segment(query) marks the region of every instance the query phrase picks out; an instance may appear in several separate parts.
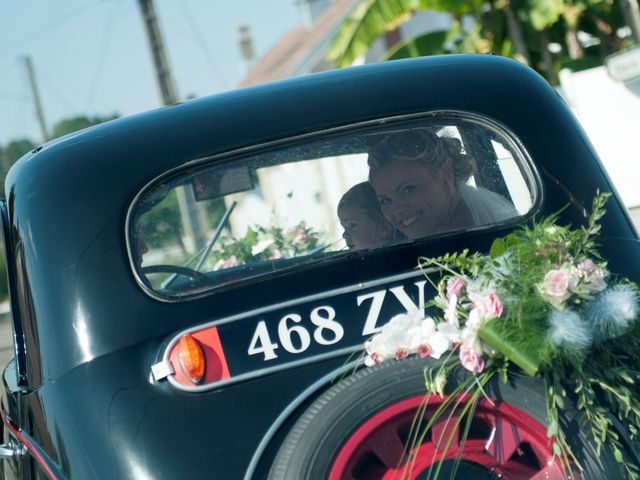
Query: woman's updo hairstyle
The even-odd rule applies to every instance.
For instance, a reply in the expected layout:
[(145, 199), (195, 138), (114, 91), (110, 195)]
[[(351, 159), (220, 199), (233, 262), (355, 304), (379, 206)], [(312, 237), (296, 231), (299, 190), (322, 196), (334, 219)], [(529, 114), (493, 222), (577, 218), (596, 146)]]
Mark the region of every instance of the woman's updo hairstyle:
[(462, 143), (455, 137), (440, 137), (430, 130), (422, 128), (401, 131), (390, 133), (375, 147), (370, 151), (368, 159), (369, 173), (369, 178), (379, 172), (383, 166), (392, 161), (419, 161), (426, 166), (435, 170), (446, 163), (453, 169), (455, 183), (466, 182), (474, 171), (470, 156), (462, 152)]

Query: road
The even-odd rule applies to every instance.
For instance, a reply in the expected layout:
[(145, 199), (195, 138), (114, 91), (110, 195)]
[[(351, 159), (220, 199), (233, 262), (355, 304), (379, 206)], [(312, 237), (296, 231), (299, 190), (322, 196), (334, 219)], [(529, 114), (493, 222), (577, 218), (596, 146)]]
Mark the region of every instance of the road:
[(12, 333), (12, 329), (10, 323), (8, 314), (0, 314), (0, 364), (3, 368), (7, 364), (12, 355), (13, 350)]
[[(0, 372), (4, 371), (4, 368), (13, 354), (12, 330), (8, 314), (0, 314)], [(0, 380), (0, 393), (2, 389), (2, 383)]]

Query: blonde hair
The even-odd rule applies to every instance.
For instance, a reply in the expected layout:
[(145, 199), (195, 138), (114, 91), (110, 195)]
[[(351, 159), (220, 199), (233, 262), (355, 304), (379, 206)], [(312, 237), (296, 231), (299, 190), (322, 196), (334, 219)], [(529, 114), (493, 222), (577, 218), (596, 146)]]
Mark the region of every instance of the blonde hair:
[(368, 160), (369, 172), (369, 178), (376, 174), (387, 164), (393, 161), (418, 161), (425, 166), (435, 170), (446, 163), (452, 168), (455, 182), (467, 182), (473, 171), (473, 164), (470, 156), (462, 152), (462, 142), (455, 137), (440, 137), (431, 131), (423, 128), (418, 128), (390, 133), (383, 139), (379, 146), (370, 152)]

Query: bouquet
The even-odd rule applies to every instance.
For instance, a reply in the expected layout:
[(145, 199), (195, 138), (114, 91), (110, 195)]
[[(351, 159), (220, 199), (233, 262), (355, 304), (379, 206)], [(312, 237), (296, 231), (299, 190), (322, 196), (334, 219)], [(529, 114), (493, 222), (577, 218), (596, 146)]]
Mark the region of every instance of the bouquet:
[(320, 235), (302, 221), (293, 227), (285, 228), (274, 226), (265, 227), (257, 225), (252, 227), (248, 227), (244, 236), (238, 239), (227, 237), (222, 238), (218, 249), (210, 254), (214, 270), (230, 268), (254, 262), (284, 258), (292, 258), (307, 254), (320, 245)]
[(365, 343), (365, 364), (372, 365), (391, 359), (401, 360), (412, 354), (444, 361), (427, 363), (425, 377), (428, 394), (444, 395), (448, 375), (454, 367), (468, 371), (468, 380), (457, 392), (475, 390), (476, 397), (484, 394), (483, 387), (494, 375), (506, 382), (518, 369), (544, 382), (548, 419), (547, 434), (551, 441), (552, 453), (568, 478), (573, 470), (583, 468), (567, 443), (567, 433), (561, 429), (559, 416), (569, 395), (578, 410), (580, 427), (594, 443), (598, 454), (606, 444), (611, 448), (623, 474), (629, 478), (639, 478), (638, 466), (624, 459), (624, 448), (612, 422), (619, 420), (626, 426), (633, 442), (637, 442), (640, 434), (640, 395), (636, 383), (640, 361), (640, 337), (637, 327), (639, 291), (636, 285), (623, 278), (616, 278), (599, 255), (595, 243), (608, 194), (598, 194), (595, 199), (587, 225), (578, 229), (559, 226), (557, 214), (495, 241), (488, 256), (466, 250), (429, 259), (421, 257), (419, 264), (423, 271), (440, 271), (440, 278), (435, 280), (427, 276), (438, 294), (426, 305), (434, 315), (426, 316), (419, 312), (398, 315), (390, 320), (380, 332)]

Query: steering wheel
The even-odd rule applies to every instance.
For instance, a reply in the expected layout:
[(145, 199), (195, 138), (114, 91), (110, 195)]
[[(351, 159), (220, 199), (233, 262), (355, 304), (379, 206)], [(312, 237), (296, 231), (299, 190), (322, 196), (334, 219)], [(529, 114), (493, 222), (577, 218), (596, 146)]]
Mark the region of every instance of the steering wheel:
[(206, 280), (210, 279), (205, 274), (184, 266), (165, 264), (160, 264), (158, 265), (154, 265), (142, 267), (141, 270), (145, 275), (149, 274), (162, 273), (168, 273), (172, 274), (185, 276), (191, 278), (195, 280)]

